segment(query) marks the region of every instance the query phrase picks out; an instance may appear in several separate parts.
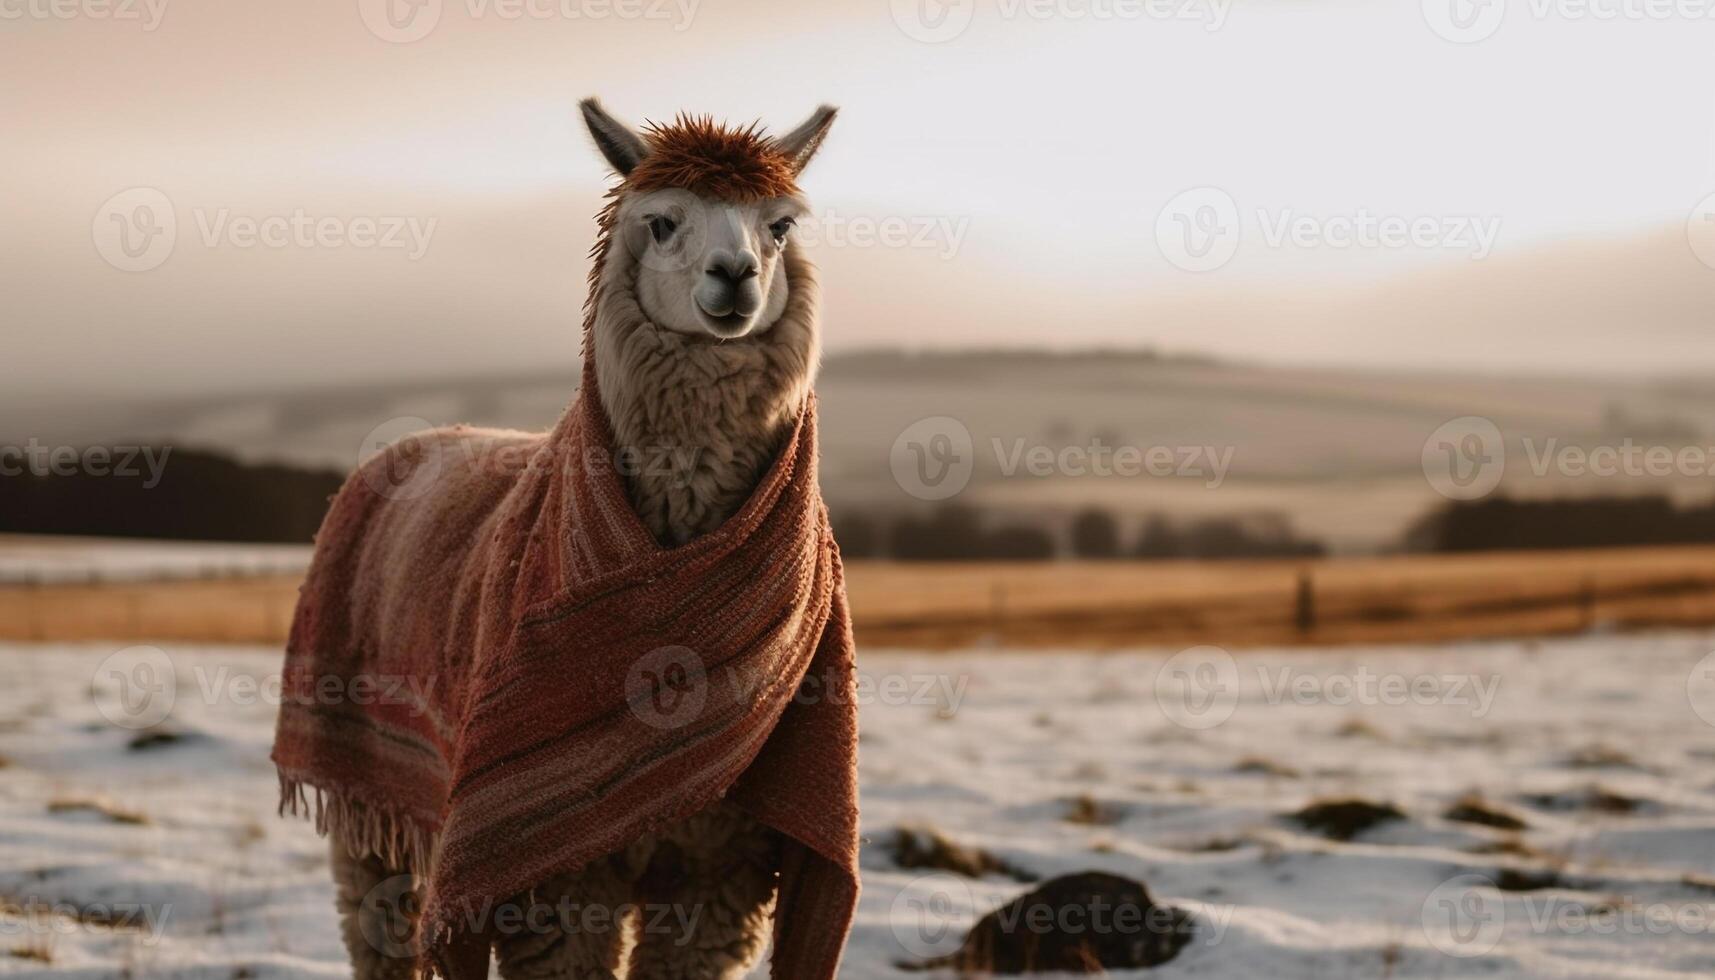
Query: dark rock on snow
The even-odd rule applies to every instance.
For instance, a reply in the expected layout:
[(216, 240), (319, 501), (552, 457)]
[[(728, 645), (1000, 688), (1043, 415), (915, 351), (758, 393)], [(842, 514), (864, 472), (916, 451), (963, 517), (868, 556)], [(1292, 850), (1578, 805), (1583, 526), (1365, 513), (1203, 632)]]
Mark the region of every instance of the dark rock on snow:
[(963, 973), (1011, 975), (1054, 972), (1084, 974), (1153, 967), (1173, 959), (1191, 939), (1196, 928), (1190, 915), (1182, 910), (1154, 903), (1142, 882), (1100, 872), (1086, 872), (1055, 878), (984, 916), (972, 927), (958, 952), (919, 966), (923, 968), (952, 968)]

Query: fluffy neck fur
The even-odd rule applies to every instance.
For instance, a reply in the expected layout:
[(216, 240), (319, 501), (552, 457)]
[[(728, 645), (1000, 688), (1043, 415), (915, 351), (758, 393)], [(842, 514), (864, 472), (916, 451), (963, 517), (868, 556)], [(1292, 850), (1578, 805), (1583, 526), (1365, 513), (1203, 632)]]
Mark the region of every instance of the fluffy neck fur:
[(592, 331), (597, 387), (613, 433), (616, 452), (628, 453), (625, 480), (632, 505), (658, 542), (672, 547), (714, 530), (745, 503), (805, 406), (819, 362), (819, 291), (813, 266), (790, 244), (782, 258), (790, 292), (785, 311), (771, 327), (735, 341), (719, 342), (658, 327), (644, 316), (635, 298), (635, 264), (624, 246), (607, 249), (595, 289)]

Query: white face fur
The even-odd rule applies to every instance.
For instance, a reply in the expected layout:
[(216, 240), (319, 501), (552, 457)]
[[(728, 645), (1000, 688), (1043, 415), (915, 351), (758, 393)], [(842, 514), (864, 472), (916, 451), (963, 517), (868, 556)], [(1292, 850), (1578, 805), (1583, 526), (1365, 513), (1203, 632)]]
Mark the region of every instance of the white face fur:
[(618, 227), (637, 264), (636, 293), (642, 312), (657, 326), (682, 333), (731, 340), (766, 331), (779, 319), (787, 304), (789, 285), (781, 257), (797, 222), (808, 210), (804, 202), (794, 196), (744, 204), (706, 199), (686, 191), (664, 190), (638, 196), (623, 203), (617, 217)]

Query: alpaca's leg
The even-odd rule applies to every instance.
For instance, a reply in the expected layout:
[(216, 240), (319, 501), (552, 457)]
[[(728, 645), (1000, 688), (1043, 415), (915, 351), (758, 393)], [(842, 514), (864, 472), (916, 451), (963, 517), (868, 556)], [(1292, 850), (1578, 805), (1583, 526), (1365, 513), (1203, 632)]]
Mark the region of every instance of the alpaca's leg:
[(632, 954), (629, 980), (732, 980), (745, 976), (761, 956), (769, 936), (778, 861), (778, 836), (732, 806), (721, 804), (661, 833), (654, 857), (638, 885), (639, 941)]
[(376, 857), (354, 858), (338, 840), (332, 842), (331, 865), (336, 888), (336, 904), (340, 915), (342, 936), (351, 959), (355, 980), (413, 980), (416, 976), (416, 917), (420, 906), (416, 880), (406, 872), (388, 867)]
[(530, 893), (512, 899), (524, 912), (509, 925), (496, 919), (500, 938), (495, 942), (501, 976), (509, 980), (615, 980), (625, 953), (634, 910), (630, 903), (631, 881), (621, 862), (606, 857), (578, 872), (549, 879)]

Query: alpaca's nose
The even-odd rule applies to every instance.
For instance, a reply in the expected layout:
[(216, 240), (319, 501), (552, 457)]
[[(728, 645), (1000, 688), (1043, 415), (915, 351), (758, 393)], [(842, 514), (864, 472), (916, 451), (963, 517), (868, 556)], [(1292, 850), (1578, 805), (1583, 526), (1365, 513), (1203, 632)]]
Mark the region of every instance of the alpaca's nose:
[(715, 279), (730, 288), (736, 289), (744, 281), (755, 278), (758, 274), (756, 260), (748, 253), (742, 253), (737, 256), (715, 258), (705, 269), (705, 274)]
[(695, 292), (696, 302), (704, 314), (717, 318), (732, 317), (748, 318), (758, 310), (762, 303), (758, 265), (754, 254), (746, 250), (729, 251), (722, 250), (710, 254), (705, 262), (704, 277)]

